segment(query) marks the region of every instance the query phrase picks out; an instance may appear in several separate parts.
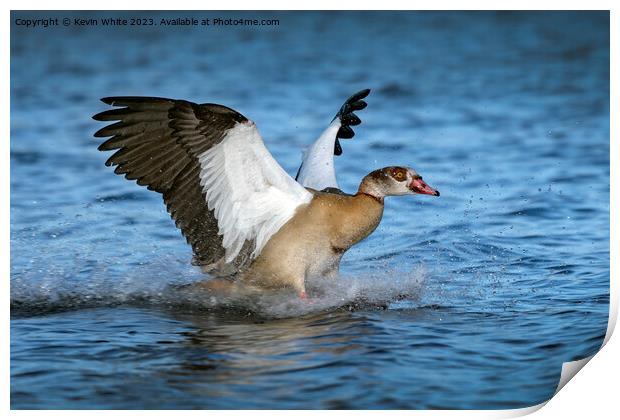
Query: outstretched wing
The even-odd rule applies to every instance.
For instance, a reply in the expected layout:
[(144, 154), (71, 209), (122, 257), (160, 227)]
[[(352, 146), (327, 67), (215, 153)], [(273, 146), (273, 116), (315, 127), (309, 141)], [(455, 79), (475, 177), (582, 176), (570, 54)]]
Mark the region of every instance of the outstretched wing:
[(268, 152), (254, 123), (232, 109), (216, 104), (195, 104), (187, 101), (144, 97), (113, 97), (102, 99), (106, 104), (123, 107), (96, 114), (93, 118), (100, 121), (120, 121), (97, 131), (96, 137), (112, 137), (99, 146), (99, 150), (117, 150), (105, 163), (116, 167), (114, 172), (162, 194), (169, 213), (193, 249), (195, 264), (205, 266), (207, 271), (215, 273), (229, 273), (241, 268), (258, 255), (271, 236), (291, 218), (298, 207), (310, 201), (313, 196), (288, 175)]
[(297, 173), (296, 180), (304, 186), (318, 190), (322, 190), (326, 188), (339, 188), (336, 178), (333, 155), (338, 156), (342, 154), (342, 150), (339, 139), (351, 139), (355, 134), (351, 127), (358, 125), (362, 122), (354, 112), (365, 108), (368, 104), (363, 100), (370, 92), (369, 88), (356, 93), (347, 99), (340, 109), (333, 121), (315, 142), (302, 154), (302, 163)]

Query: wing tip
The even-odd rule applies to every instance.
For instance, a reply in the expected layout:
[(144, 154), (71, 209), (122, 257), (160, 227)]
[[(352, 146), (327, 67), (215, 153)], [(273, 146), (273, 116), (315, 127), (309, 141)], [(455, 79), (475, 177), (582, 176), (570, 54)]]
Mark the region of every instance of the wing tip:
[(137, 96), (111, 96), (107, 97), (99, 98), (103, 103), (114, 106), (128, 106), (133, 104), (154, 103), (152, 102), (161, 103), (171, 103), (178, 102), (177, 100), (163, 97)]
[(367, 88), (360, 91), (353, 96), (355, 96), (359, 99), (357, 100), (365, 98), (370, 94), (371, 90), (370, 88)]
[[(116, 110), (108, 110), (97, 113), (90, 118), (96, 121), (103, 121), (120, 120), (120, 118), (111, 118), (114, 114)], [(123, 97), (104, 97), (99, 100), (107, 105), (116, 106), (124, 106), (119, 102), (122, 102)], [(95, 133), (95, 137), (106, 137), (104, 136), (98, 136)]]
[(94, 137), (98, 138), (102, 138), (114, 136), (117, 133), (113, 131), (115, 127), (111, 127), (115, 124), (110, 124), (96, 131), (93, 135)]

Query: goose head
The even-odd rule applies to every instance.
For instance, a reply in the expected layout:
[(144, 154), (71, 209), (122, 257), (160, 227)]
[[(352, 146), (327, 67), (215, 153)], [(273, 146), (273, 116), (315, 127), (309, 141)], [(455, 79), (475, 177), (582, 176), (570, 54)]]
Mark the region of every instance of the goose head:
[(409, 167), (391, 166), (373, 171), (365, 177), (360, 185), (359, 192), (366, 194), (381, 200), (386, 196), (393, 196), (417, 194), (422, 194), (438, 196), (440, 195), (439, 191), (429, 186), (415, 170)]

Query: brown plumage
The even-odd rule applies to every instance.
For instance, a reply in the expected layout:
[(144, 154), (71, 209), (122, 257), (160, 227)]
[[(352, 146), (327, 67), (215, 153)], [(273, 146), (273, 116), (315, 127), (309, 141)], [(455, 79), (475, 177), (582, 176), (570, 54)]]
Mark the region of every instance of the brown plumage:
[(380, 222), (383, 212), (383, 201), (362, 193), (351, 195), (320, 192), (314, 192), (314, 197), (308, 205), (299, 209), (293, 218), (271, 238), (260, 255), (240, 277), (241, 281), (248, 284), (271, 288), (276, 287), (291, 286), (299, 292), (305, 292), (305, 277), (314, 276), (326, 277), (337, 274), (342, 255), (352, 246), (365, 238), (373, 232)]

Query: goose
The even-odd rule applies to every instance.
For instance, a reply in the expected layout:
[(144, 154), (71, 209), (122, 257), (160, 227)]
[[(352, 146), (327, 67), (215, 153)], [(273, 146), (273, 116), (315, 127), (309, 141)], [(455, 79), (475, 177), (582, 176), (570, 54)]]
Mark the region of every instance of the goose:
[(374, 231), (382, 220), (385, 197), (414, 194), (439, 195), (439, 191), (429, 186), (413, 168), (402, 166), (390, 166), (372, 171), (363, 178), (356, 194), (347, 194), (338, 189), (332, 157), (342, 152), (338, 139), (354, 137), (350, 126), (361, 123), (353, 111), (365, 108), (364, 97), (370, 92), (366, 89), (349, 98), (329, 126), (305, 154), (295, 180), (282, 168), (268, 151), (254, 122), (233, 109), (213, 103), (198, 104), (183, 100), (152, 97), (106, 97), (102, 102), (115, 107), (92, 116), (96, 121), (115, 122), (98, 130), (93, 136), (109, 138), (97, 147), (101, 151), (116, 151), (106, 160), (106, 165), (115, 167), (114, 172), (162, 195), (167, 210), (193, 250), (192, 263), (216, 278), (199, 282), (197, 287), (215, 293), (244, 289), (262, 292), (277, 289), (292, 289), (303, 299), (307, 299), (306, 281), (315, 276), (330, 278), (337, 275), (343, 254)]

